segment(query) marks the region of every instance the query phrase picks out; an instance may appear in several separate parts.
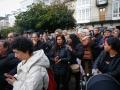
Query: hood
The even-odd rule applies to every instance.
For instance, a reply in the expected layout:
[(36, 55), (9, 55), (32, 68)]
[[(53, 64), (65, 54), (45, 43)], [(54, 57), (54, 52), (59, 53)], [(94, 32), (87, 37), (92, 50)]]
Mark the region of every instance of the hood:
[[(29, 71), (29, 69), (33, 66), (38, 66), (46, 68), (49, 68), (50, 65), (49, 60), (42, 49), (34, 52), (33, 53), (33, 54), (27, 61), (24, 65), (22, 65), (21, 69), (25, 71), (25, 72)], [(23, 61), (22, 63), (24, 63)]]

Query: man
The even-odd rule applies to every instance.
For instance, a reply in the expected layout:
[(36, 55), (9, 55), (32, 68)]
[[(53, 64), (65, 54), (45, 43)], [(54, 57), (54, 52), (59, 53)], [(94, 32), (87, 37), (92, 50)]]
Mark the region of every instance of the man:
[(49, 49), (50, 51), (50, 46), (45, 42), (39, 40), (39, 35), (36, 33), (34, 33), (30, 36), (32, 36), (31, 39), (33, 43), (33, 50), (36, 51), (42, 49), (43, 49), (46, 55), (48, 55)]
[(13, 32), (9, 32), (11, 33), (8, 33), (7, 40), (8, 43), (9, 41), (9, 53), (10, 53), (14, 52), (12, 51), (12, 47), (11, 47), (13, 40), (14, 42), (15, 37), (19, 36), (15, 33)]
[(100, 33), (100, 31), (98, 27), (95, 27), (94, 30), (94, 35), (92, 39), (94, 43), (93, 46), (94, 44), (94, 59), (96, 59), (99, 55), (103, 49), (100, 48), (99, 45), (100, 42), (103, 37), (102, 36)]
[(11, 33), (8, 33), (7, 39), (8, 37), (8, 42), (11, 43), (14, 41), (15, 35), (13, 32), (9, 32)]
[(14, 75), (16, 72), (16, 68), (19, 61), (15, 58), (13, 53), (8, 53), (9, 49), (8, 51), (9, 47), (9, 43), (4, 40), (0, 40), (0, 90), (11, 90), (8, 84), (5, 80), (4, 73), (8, 73)]
[(56, 29), (54, 33), (55, 35), (55, 37), (59, 35), (62, 35), (62, 30), (60, 29)]

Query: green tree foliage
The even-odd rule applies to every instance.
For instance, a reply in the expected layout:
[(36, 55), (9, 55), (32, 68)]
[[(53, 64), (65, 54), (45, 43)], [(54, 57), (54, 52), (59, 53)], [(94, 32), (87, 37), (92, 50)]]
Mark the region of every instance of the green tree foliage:
[(41, 3), (30, 5), (32, 6), (29, 6), (27, 11), (26, 12), (22, 12), (16, 16), (16, 24), (14, 24), (22, 30), (48, 30), (49, 32), (53, 32), (54, 30), (58, 28), (65, 29), (71, 28), (74, 27), (75, 23), (75, 21), (73, 17), (73, 11), (69, 10), (68, 10), (67, 6), (63, 3), (59, 3), (50, 5), (46, 5), (40, 2)]
[(8, 27), (8, 28), (0, 30), (0, 34), (1, 34), (3, 38), (6, 38), (8, 34), (8, 33), (12, 32), (16, 32), (16, 29), (13, 27)]

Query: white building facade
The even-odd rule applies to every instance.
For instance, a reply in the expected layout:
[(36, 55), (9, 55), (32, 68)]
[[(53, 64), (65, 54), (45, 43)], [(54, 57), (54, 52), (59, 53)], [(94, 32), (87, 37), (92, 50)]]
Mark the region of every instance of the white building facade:
[(118, 26), (120, 29), (120, 0), (77, 0), (76, 2), (76, 6), (75, 13), (76, 17), (75, 18), (78, 25), (83, 26), (91, 26), (95, 27), (93, 26), (104, 27), (114, 27)]
[(8, 17), (1, 17), (0, 22), (0, 30), (3, 29), (7, 28), (8, 26), (9, 28), (9, 21)]
[(90, 0), (77, 0), (76, 3), (76, 10), (75, 11), (76, 15), (76, 19), (77, 23), (86, 23), (90, 22), (90, 15), (91, 7), (90, 9), (91, 4)]
[(112, 20), (116, 20), (120, 19), (120, 0), (113, 0), (112, 9)]

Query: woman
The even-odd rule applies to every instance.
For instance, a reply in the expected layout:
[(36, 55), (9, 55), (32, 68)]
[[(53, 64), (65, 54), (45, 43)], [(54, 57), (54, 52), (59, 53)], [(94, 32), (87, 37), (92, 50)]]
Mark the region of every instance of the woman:
[(112, 37), (108, 37), (110, 38), (106, 39), (104, 46), (104, 50), (99, 56), (95, 62), (94, 65), (92, 72), (94, 75), (101, 73), (99, 74), (105, 74), (103, 73), (108, 74), (114, 78), (118, 81), (120, 82), (120, 42), (118, 38)]
[(38, 50), (40, 51), (33, 52), (33, 43), (28, 39), (24, 37), (18, 37), (18, 39), (17, 37), (13, 43), (13, 52), (14, 52), (16, 57), (20, 60), (21, 60), (21, 63), (18, 65), (17, 70), (17, 74), (14, 76), (13, 76), (6, 74), (4, 75), (7, 77), (6, 80), (9, 84), (13, 85), (13, 90), (43, 90), (43, 87), (46, 90), (47, 90), (48, 84), (48, 75), (46, 69), (47, 68), (49, 67), (49, 61), (47, 57), (45, 55), (43, 51), (44, 50)]
[[(79, 66), (80, 62), (79, 64), (80, 61), (80, 59), (82, 59), (84, 51), (83, 46), (80, 42), (79, 38), (74, 34), (70, 34), (67, 39), (67, 43), (68, 43), (67, 47), (68, 47), (71, 53), (71, 59), (70, 64), (73, 65), (78, 64)], [(73, 75), (75, 76), (76, 82), (76, 89), (74, 90), (80, 90), (80, 71), (76, 72), (74, 72)], [(79, 67), (78, 67), (79, 69), (81, 68)], [(78, 59), (79, 61), (77, 61)]]
[(82, 63), (81, 61), (83, 67), (85, 71), (85, 75), (89, 75), (87, 76), (91, 75), (92, 69), (92, 64), (94, 55), (92, 54), (94, 53), (93, 50), (93, 43), (90, 36), (86, 36), (84, 37), (83, 37), (81, 41), (83, 45), (84, 49), (84, 54), (82, 59)]
[(71, 57), (70, 56), (69, 50), (67, 48), (65, 42), (65, 37), (62, 35), (58, 35), (57, 37), (56, 35), (55, 47), (54, 45), (50, 51), (50, 55), (51, 65), (53, 69), (55, 75), (55, 79), (57, 84), (57, 90), (68, 90), (69, 75), (69, 62)]

